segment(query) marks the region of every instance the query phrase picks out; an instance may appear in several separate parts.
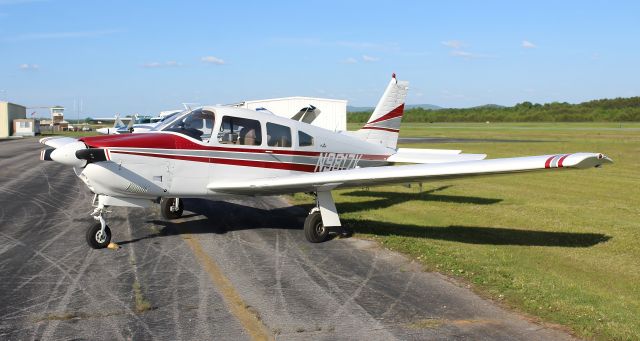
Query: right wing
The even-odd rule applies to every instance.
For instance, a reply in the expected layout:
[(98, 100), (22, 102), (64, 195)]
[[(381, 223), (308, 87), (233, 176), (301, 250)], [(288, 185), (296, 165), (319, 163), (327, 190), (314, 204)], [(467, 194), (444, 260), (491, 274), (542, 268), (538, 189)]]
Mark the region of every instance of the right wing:
[(430, 163), (442, 163), (462, 161), (469, 161), (482, 160), (486, 158), (486, 154), (461, 154), (461, 150), (430, 149), (399, 148), (396, 153), (390, 156), (387, 161), (392, 162), (429, 164)]
[(445, 163), (374, 167), (305, 174), (248, 180), (212, 182), (206, 187), (212, 192), (224, 194), (255, 195), (268, 195), (331, 190), (341, 188), (425, 181), (430, 180), (458, 178), (474, 176), (511, 173), (558, 168), (573, 168), (582, 169), (600, 166), (613, 161), (602, 154), (592, 153), (565, 154), (536, 156)]

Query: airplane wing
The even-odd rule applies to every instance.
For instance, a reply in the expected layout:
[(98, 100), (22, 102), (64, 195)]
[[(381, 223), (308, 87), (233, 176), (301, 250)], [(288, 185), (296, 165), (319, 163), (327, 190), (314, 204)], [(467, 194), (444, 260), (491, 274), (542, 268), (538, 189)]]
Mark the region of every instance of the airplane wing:
[(510, 173), (561, 168), (571, 168), (582, 169), (600, 166), (607, 163), (612, 163), (611, 159), (601, 154), (593, 153), (576, 153), (572, 154), (564, 154), (468, 161), (433, 164), (426, 164), (376, 167), (313, 173), (289, 176), (251, 180), (211, 182), (207, 187), (211, 192), (226, 194), (253, 195), (267, 195), (328, 190), (343, 188), (424, 181)]
[(461, 161), (467, 161), (482, 160), (486, 158), (486, 154), (461, 154), (459, 150), (431, 149), (423, 149), (399, 148), (397, 152), (389, 157), (386, 161), (397, 163), (399, 162), (404, 163), (418, 163), (422, 164), (454, 162)]

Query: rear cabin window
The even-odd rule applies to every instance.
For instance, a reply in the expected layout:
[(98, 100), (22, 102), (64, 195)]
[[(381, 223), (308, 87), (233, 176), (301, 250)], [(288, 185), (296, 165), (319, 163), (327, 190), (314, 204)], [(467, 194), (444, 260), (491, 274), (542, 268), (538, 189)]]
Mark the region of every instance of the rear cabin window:
[(262, 141), (261, 136), (261, 129), (260, 122), (256, 120), (229, 116), (223, 117), (218, 135), (218, 139), (219, 143), (226, 144), (249, 145), (261, 145)]
[(271, 123), (266, 124), (267, 129), (268, 141), (268, 146), (277, 147), (292, 147), (291, 136), (291, 129), (287, 126)]
[(213, 130), (214, 120), (214, 114), (209, 111), (198, 109), (173, 122), (162, 130), (177, 132), (202, 141), (206, 141), (210, 139)]
[(298, 134), (298, 142), (300, 147), (313, 146), (314, 144), (314, 139), (312, 136), (301, 131), (299, 131)]

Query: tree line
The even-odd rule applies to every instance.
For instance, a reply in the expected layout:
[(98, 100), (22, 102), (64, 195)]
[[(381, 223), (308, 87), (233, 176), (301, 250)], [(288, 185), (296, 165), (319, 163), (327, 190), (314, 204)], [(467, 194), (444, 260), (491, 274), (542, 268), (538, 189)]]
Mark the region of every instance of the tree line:
[[(571, 104), (564, 102), (557, 102), (542, 104), (527, 102), (519, 103), (511, 107), (487, 106), (459, 109), (441, 109), (435, 110), (431, 109), (415, 108), (404, 111), (403, 122), (507, 122), (619, 122), (640, 121), (640, 97), (632, 97), (628, 98), (602, 99), (575, 104)], [(367, 112), (352, 112), (347, 115), (348, 123), (365, 123), (371, 114), (371, 110)]]

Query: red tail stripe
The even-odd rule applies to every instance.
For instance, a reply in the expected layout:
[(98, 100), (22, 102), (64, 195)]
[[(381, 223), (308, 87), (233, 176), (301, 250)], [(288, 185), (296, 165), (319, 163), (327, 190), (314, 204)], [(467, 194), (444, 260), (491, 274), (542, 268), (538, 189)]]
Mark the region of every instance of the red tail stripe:
[(388, 120), (394, 118), (400, 117), (403, 115), (404, 107), (404, 103), (399, 106), (388, 113), (379, 118), (367, 123), (368, 124), (376, 123), (382, 121)]

